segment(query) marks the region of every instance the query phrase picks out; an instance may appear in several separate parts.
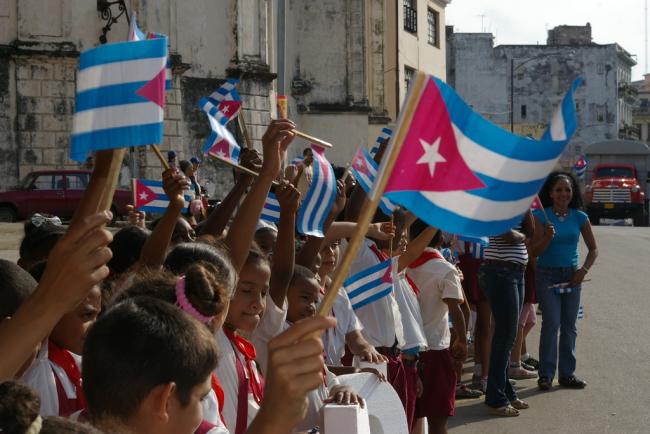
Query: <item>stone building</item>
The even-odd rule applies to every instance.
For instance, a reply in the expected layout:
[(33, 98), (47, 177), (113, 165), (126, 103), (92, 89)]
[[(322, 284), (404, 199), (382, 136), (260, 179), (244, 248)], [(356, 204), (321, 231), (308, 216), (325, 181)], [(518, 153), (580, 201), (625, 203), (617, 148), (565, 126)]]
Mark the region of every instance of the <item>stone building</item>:
[(550, 30), (547, 45), (494, 45), (494, 36), (489, 33), (454, 33), (452, 28), (447, 29), (447, 80), (472, 107), (488, 119), (507, 128), (513, 127), (516, 133), (540, 137), (551, 118), (553, 111), (576, 76), (582, 75), (586, 82), (575, 94), (579, 127), (564, 156), (561, 163), (567, 166), (592, 143), (620, 138), (633, 139), (639, 135), (632, 121), (632, 108), (636, 103), (636, 92), (631, 85), (631, 69), (636, 63), (632, 56), (616, 43), (601, 45), (592, 42), (591, 25), (584, 26), (560, 26)]
[(365, 0), (361, 1), (335, 0), (310, 1), (304, 0), (287, 0), (286, 19), (286, 53), (285, 64), (287, 79), (286, 92), (290, 97), (290, 115), (303, 130), (334, 143), (335, 148), (327, 153), (332, 162), (343, 165), (351, 160), (358, 146), (374, 142), (383, 127), (394, 125), (409, 82), (417, 69), (446, 78), (444, 25), (445, 8), (451, 0)]
[(638, 104), (633, 109), (633, 122), (634, 126), (639, 132), (639, 140), (650, 144), (650, 74), (645, 74), (643, 79), (638, 81), (632, 82), (632, 85), (638, 94)]
[[(258, 144), (271, 116), (273, 95), (272, 51), (267, 39), (272, 25), (271, 2), (264, 0), (187, 0), (182, 2), (171, 0), (136, 0), (121, 2), (128, 10), (122, 17), (117, 3), (110, 7), (106, 1), (70, 0), (2, 0), (0, 4), (0, 156), (0, 190), (16, 185), (19, 179), (31, 170), (50, 168), (78, 168), (79, 164), (68, 159), (69, 143), (74, 105), (76, 71), (80, 52), (99, 44), (109, 14), (118, 19), (105, 35), (109, 42), (125, 40), (128, 32), (127, 15), (134, 11), (138, 12), (138, 24), (144, 31), (155, 31), (168, 35), (173, 72), (173, 89), (167, 93), (165, 112), (165, 135), (161, 150), (174, 149), (182, 160), (199, 154), (209, 129), (205, 116), (197, 107), (198, 99), (218, 87), (227, 76), (242, 77), (241, 89), (244, 111), (253, 141)], [(132, 175), (156, 179), (160, 178), (160, 165), (153, 152), (143, 147), (130, 152), (125, 160), (120, 182), (126, 186)], [(209, 161), (202, 170), (203, 179), (208, 182), (208, 190), (219, 193), (228, 188), (232, 176), (230, 170)]]

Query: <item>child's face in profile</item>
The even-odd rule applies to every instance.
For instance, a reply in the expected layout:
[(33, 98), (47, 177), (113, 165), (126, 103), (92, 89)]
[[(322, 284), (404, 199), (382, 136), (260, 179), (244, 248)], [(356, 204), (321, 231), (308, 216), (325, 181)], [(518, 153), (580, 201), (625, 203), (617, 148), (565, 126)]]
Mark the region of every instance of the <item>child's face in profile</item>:
[(239, 279), (233, 298), (231, 299), (226, 321), (229, 324), (242, 331), (252, 332), (257, 326), (266, 307), (266, 296), (268, 292), (271, 271), (268, 263), (261, 261), (255, 261), (246, 263), (240, 272)]
[(83, 346), (88, 331), (97, 318), (101, 308), (101, 293), (99, 287), (94, 286), (86, 298), (72, 311), (63, 316), (54, 328), (49, 338), (57, 345), (74, 353), (80, 355), (82, 354)]
[(332, 243), (323, 247), (320, 252), (321, 262), (319, 273), (322, 276), (329, 275), (333, 271), (336, 266), (338, 261), (339, 249), (339, 243), (340, 242), (336, 241)]
[(320, 287), (318, 283), (315, 279), (308, 279), (298, 276), (292, 282), (288, 289), (287, 296), (288, 305), (287, 316), (287, 320), (293, 323), (306, 318), (313, 317), (316, 313), (319, 300), (320, 291)]
[(202, 401), (211, 389), (211, 379), (209, 375), (206, 380), (193, 388), (190, 397), (190, 401), (184, 407), (175, 393), (171, 397), (167, 405), (169, 420), (164, 433), (177, 434), (190, 434), (194, 433), (201, 423), (203, 419)]

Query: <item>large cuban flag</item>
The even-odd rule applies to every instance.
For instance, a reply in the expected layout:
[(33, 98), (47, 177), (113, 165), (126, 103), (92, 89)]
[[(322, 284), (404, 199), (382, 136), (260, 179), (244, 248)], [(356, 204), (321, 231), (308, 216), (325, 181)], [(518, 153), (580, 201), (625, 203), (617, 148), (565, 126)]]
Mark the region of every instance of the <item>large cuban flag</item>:
[[(152, 39), (163, 38), (167, 41), (167, 36), (163, 34), (150, 32), (145, 34), (139, 27), (137, 23), (137, 17), (136, 12), (133, 12), (131, 17), (128, 38), (129, 41), (139, 41), (147, 39)], [(165, 81), (165, 90), (171, 90), (173, 86), (172, 83), (172, 72), (170, 59), (168, 54), (167, 56), (166, 62)]]
[[(135, 200), (135, 208), (139, 210), (154, 213), (164, 213), (169, 205), (169, 199), (164, 192), (162, 181), (149, 180), (143, 179), (133, 179), (133, 188)], [(185, 195), (185, 206), (182, 212), (186, 212), (189, 203), (191, 199), (190, 195)]]
[(324, 237), (323, 229), (324, 223), (333, 204), (336, 197), (336, 182), (334, 172), (332, 166), (325, 157), (323, 148), (312, 143), (311, 147), (313, 152), (313, 177), (308, 192), (299, 209), (297, 220), (297, 229), (300, 234), (320, 237)]
[[(369, 151), (362, 145), (358, 150), (350, 167), (350, 171), (356, 180), (366, 193), (370, 193), (374, 184), (378, 166), (371, 156)], [(396, 207), (397, 206), (384, 197), (382, 197), (379, 206), (381, 210), (385, 215), (390, 216), (392, 215)]]
[(148, 40), (107, 44), (85, 51), (81, 55), (77, 80), (76, 109), (73, 120), (73, 130), (71, 142), (71, 159), (83, 162), (91, 151), (161, 143), (163, 134), (165, 78), (166, 74), (167, 43), (166, 39), (152, 39)]
[[(405, 207), (430, 224), (448, 232), (472, 236), (499, 235), (518, 225), (523, 215), (529, 208), (544, 181), (557, 162), (577, 126), (573, 94), (583, 80), (577, 78), (566, 96), (547, 134), (540, 141), (515, 135), (489, 122), (473, 111), (452, 89), (439, 79), (419, 73), (400, 117), (399, 125), (389, 147), (400, 147), (399, 156), (388, 179), (384, 194), (388, 199)], [(383, 174), (389, 158), (384, 158), (379, 172)]]
[(345, 281), (343, 285), (352, 305), (352, 309), (357, 309), (389, 295), (393, 289), (393, 261), (389, 259), (351, 276)]
[(235, 163), (239, 162), (239, 156), (241, 149), (233, 135), (220, 120), (223, 115), (220, 109), (208, 98), (202, 98), (199, 103), (200, 108), (206, 113), (211, 129), (211, 133), (208, 137), (204, 146), (204, 153), (210, 155), (215, 155), (223, 159), (229, 160)]

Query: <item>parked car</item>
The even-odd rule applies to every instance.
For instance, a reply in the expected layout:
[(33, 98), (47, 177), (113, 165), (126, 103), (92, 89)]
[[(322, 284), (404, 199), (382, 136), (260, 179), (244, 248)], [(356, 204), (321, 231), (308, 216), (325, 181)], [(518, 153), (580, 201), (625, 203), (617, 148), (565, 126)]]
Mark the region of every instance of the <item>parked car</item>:
[(619, 219), (632, 218), (635, 226), (648, 226), (648, 182), (650, 182), (650, 147), (646, 144), (632, 141), (614, 140), (591, 145), (587, 150), (587, 157), (590, 165), (594, 165), (593, 171), (589, 172), (586, 181), (585, 201), (590, 220), (597, 225), (601, 217), (606, 218)]
[[(36, 212), (56, 215), (64, 219), (71, 218), (79, 203), (89, 182), (91, 171), (85, 170), (49, 170), (31, 172), (23, 179), (19, 186), (12, 190), (0, 193), (0, 222), (13, 222), (24, 219)], [(116, 189), (111, 208), (115, 218), (127, 215), (126, 205), (131, 204), (134, 196), (130, 190)]]

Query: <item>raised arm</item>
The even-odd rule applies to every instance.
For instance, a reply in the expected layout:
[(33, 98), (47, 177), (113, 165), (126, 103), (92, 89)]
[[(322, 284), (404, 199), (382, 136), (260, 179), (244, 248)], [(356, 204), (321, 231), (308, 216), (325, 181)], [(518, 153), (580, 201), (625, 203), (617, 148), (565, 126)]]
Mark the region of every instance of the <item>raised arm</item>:
[(190, 187), (190, 181), (181, 173), (176, 171), (176, 169), (169, 169), (164, 171), (162, 175), (163, 181), (163, 189), (169, 200), (169, 204), (163, 215), (149, 237), (147, 239), (142, 249), (138, 266), (159, 267), (164, 263), (168, 247), (170, 243), (173, 232), (179, 217), (185, 204), (184, 195), (184, 191)]
[(283, 182), (276, 190), (276, 194), (280, 207), (280, 219), (278, 225), (278, 232), (276, 246), (273, 254), (269, 294), (277, 306), (282, 308), (286, 296), (287, 290), (293, 274), (295, 258), (295, 237), (296, 215), (300, 198), (300, 192), (292, 185), (287, 182)]
[(401, 254), (398, 260), (398, 272), (400, 272), (407, 268), (410, 264), (418, 258), (429, 244), (435, 235), (438, 229), (433, 227), (428, 227), (415, 238), (408, 243), (406, 250), (403, 254)]
[(240, 207), (234, 219), (225, 241), (230, 251), (231, 259), (235, 270), (238, 274), (244, 265), (254, 236), (255, 229), (267, 196), (273, 181), (279, 174), (281, 167), (282, 156), (293, 139), (295, 126), (290, 120), (273, 120), (262, 139), (264, 159), (260, 173)]
[[(203, 224), (199, 225), (199, 235), (210, 235), (217, 238), (221, 236), (237, 206), (253, 181), (253, 176), (240, 172), (234, 187), (228, 194), (216, 209), (213, 210)], [(240, 159), (241, 165), (257, 172), (261, 169), (262, 160), (256, 150), (245, 148), (241, 150)]]

